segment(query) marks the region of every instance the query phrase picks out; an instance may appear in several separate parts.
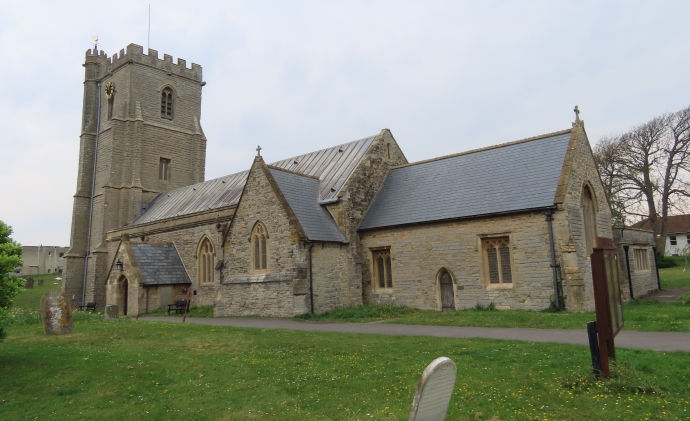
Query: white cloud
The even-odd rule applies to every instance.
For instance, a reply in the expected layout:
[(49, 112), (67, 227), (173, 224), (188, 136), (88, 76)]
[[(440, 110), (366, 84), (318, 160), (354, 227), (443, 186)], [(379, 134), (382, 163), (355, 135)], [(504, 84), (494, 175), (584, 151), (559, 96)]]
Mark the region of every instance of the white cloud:
[[(301, 1), (209, 2), (153, 1), (150, 44), (159, 51), (203, 65), (206, 85), (203, 96), (202, 123), (208, 139), (207, 178), (215, 177), (248, 168), (258, 143), (270, 161), (374, 134), (384, 127), (390, 128), (412, 161), (567, 128), (573, 119), (572, 106), (579, 104), (592, 143), (606, 133), (622, 131), (661, 113), (687, 106), (690, 88), (684, 81), (690, 67), (685, 51), (690, 35), (684, 28), (689, 5), (676, 2), (633, 3), (621, 2), (459, 2), (363, 1), (341, 2)], [(0, 196), (13, 205), (0, 208), (0, 218), (15, 228), (15, 237), (25, 244), (65, 245), (69, 240), (72, 196), (75, 190), (83, 78), (82, 61), (92, 35), (100, 35), (100, 45), (110, 56), (132, 42), (147, 46), (148, 2), (124, 1), (113, 7), (108, 3), (68, 2), (5, 2), (0, 5), (0, 115), (2, 161), (0, 168)]]

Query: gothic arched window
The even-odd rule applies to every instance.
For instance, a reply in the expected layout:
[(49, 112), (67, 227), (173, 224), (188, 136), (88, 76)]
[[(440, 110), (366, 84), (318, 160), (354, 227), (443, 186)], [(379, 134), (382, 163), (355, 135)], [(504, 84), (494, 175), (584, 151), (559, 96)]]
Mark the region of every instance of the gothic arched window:
[(173, 120), (173, 92), (171, 88), (167, 87), (162, 90), (161, 97), (161, 117), (169, 120)]
[(212, 283), (214, 280), (214, 265), (215, 257), (214, 248), (208, 237), (204, 237), (198, 249), (197, 261), (198, 267), (197, 276), (198, 284)]
[(267, 270), (267, 244), (268, 234), (266, 228), (261, 222), (257, 222), (251, 234), (252, 264), (252, 270), (257, 271), (262, 271)]
[(593, 252), (593, 248), (596, 247), (597, 242), (596, 221), (596, 206), (593, 193), (588, 185), (585, 185), (583, 189), (582, 198), (582, 209), (586, 251), (588, 256)]

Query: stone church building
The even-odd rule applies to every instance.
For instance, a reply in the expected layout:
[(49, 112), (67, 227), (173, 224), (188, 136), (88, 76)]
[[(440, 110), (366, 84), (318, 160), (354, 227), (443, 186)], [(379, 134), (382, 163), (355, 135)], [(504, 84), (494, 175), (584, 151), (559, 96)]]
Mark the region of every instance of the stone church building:
[(545, 309), (554, 297), (556, 285), (561, 284), (569, 310), (592, 310), (594, 306), (589, 256), (599, 237), (612, 238), (611, 215), (581, 119), (566, 130), (410, 164), (388, 128), (371, 136), (267, 164), (258, 152), (246, 171), (205, 181), (206, 138), (200, 124), (202, 67), (165, 55), (131, 44), (110, 58), (97, 49), (86, 51), (84, 93), (78, 180), (74, 203), (70, 249), (66, 255), (63, 288), (76, 304), (95, 301), (99, 307), (116, 303), (122, 316), (151, 312), (190, 295), (194, 305), (213, 305), (215, 316), (244, 315), (287, 316), (365, 303), (392, 303), (432, 310), (455, 310), (493, 303), (499, 309)]

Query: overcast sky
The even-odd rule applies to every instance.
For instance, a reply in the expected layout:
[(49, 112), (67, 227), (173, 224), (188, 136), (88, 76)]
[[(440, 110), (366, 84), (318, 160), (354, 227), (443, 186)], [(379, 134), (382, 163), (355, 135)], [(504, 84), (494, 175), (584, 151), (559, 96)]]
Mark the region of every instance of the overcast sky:
[[(512, 1), (247, 1), (152, 1), (150, 46), (160, 52), (203, 65), (204, 81), (201, 123), (208, 138), (206, 172), (207, 180), (249, 168), (259, 143), (267, 163), (374, 134), (389, 127), (410, 162), (569, 128), (574, 119), (573, 106), (578, 104), (592, 145), (603, 135), (624, 131), (657, 115), (690, 105), (690, 64), (688, 20), (690, 2)], [(0, 219), (14, 227), (14, 238), (25, 245), (69, 245), (73, 193), (75, 194), (83, 91), (83, 59), (93, 34), (100, 37), (99, 47), (110, 56), (132, 42), (147, 47), (148, 2), (0, 1)]]

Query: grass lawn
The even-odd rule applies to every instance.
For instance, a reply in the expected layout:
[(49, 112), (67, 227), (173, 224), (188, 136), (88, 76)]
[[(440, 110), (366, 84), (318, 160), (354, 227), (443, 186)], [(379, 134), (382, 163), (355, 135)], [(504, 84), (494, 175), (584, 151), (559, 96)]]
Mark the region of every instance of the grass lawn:
[(589, 350), (581, 346), (473, 339), (452, 339), (283, 331), (135, 321), (126, 319), (108, 324), (95, 314), (75, 321), (75, 334), (45, 337), (39, 323), (16, 324), (9, 327), (7, 339), (0, 346), (0, 417), (3, 421), (33, 419), (90, 419), (113, 420), (129, 419), (252, 420), (370, 419), (379, 420), (407, 420), (415, 388), (425, 366), (442, 354), (454, 360), (460, 369), (446, 420), (475, 420), (478, 412), (486, 420), (496, 417), (501, 420), (685, 419), (690, 412), (690, 369), (688, 354), (619, 349), (614, 379), (596, 382), (589, 374)]
[[(38, 310), (41, 298), (47, 291), (61, 288), (61, 281), (55, 280), (56, 277), (59, 277), (63, 274), (57, 273), (47, 274), (27, 276), (34, 279), (34, 287), (31, 289), (22, 289), (19, 295), (16, 296), (13, 301), (14, 303), (13, 307), (26, 308), (34, 309)], [(44, 285), (38, 286), (38, 280), (44, 280)]]
[(666, 290), (676, 288), (685, 288), (690, 287), (690, 271), (683, 273), (684, 263), (680, 263), (680, 266), (662, 269), (659, 270), (659, 276), (662, 290)]

